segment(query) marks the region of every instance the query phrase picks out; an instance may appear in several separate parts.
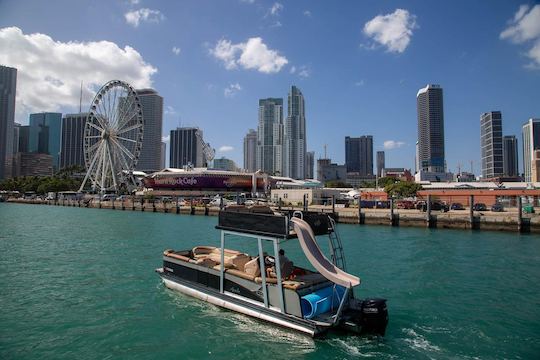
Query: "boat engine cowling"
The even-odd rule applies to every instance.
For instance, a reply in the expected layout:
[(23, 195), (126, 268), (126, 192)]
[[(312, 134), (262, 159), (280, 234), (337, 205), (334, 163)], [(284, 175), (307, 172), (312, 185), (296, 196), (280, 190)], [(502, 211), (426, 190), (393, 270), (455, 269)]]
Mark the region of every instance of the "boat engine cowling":
[(363, 300), (360, 305), (361, 311), (361, 318), (362, 332), (372, 333), (379, 334), (384, 337), (385, 332), (388, 322), (388, 312), (386, 303), (386, 299), (373, 298)]
[(388, 312), (385, 299), (374, 298), (361, 300), (362, 299), (349, 299), (348, 309), (345, 312), (342, 325), (348, 330), (360, 333), (369, 334), (374, 334), (384, 336), (387, 324), (388, 324)]

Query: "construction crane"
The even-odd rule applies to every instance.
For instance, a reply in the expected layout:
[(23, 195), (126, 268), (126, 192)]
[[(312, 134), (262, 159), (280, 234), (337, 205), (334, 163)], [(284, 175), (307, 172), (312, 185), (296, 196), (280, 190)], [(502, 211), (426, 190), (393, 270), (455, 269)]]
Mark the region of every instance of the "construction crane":
[(215, 155), (215, 149), (212, 148), (210, 144), (205, 142), (202, 135), (202, 131), (198, 128), (195, 133), (197, 138), (201, 143), (203, 151), (203, 153), (208, 163), (214, 159)]

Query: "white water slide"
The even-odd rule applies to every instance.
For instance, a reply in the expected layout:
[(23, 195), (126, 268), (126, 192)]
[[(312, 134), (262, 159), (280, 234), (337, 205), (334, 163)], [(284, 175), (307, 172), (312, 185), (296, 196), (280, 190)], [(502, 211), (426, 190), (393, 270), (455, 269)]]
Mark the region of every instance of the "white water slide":
[(293, 217), (291, 220), (303, 251), (309, 261), (321, 275), (334, 283), (342, 286), (346, 288), (351, 288), (360, 284), (360, 280), (359, 278), (344, 271), (335, 266), (331, 261), (326, 258), (319, 247), (312, 229), (308, 223), (299, 218)]

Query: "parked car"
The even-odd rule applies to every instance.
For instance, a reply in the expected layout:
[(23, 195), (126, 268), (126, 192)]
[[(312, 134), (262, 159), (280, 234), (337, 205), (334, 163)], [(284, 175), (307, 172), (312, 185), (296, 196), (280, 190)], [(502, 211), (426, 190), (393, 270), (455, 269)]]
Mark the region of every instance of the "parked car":
[(499, 203), (496, 203), (491, 206), (491, 211), (496, 212), (503, 212), (504, 210), (504, 209), (503, 205)]
[(101, 197), (101, 201), (112, 201), (116, 200), (116, 195), (114, 194), (105, 194)]
[(460, 203), (452, 203), (450, 207), (451, 210), (463, 210), (465, 209), (463, 205)]
[(473, 205), (473, 210), (476, 211), (487, 211), (487, 208), (485, 204), (483, 203), (477, 203)]
[(397, 208), (400, 209), (414, 209), (415, 207), (415, 205), (413, 201), (407, 200), (402, 200), (404, 201), (399, 201), (397, 204)]
[[(433, 202), (431, 202), (431, 210), (434, 211), (440, 211), (447, 212), (449, 211), (449, 207), (447, 204), (437, 201)], [(427, 211), (427, 203), (424, 202), (424, 204), (422, 204), (421, 210), (425, 212)]]

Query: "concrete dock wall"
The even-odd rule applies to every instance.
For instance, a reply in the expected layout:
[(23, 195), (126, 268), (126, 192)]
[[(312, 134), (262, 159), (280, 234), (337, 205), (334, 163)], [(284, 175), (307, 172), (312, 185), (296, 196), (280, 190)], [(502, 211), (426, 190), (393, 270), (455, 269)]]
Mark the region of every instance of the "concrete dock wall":
[[(502, 213), (482, 212), (474, 212), (471, 219), (468, 211), (433, 212), (429, 215), (418, 210), (410, 210), (396, 209), (392, 212), (388, 209), (362, 209), (360, 215), (358, 209), (344, 208), (336, 208), (319, 206), (313, 207), (309, 206), (309, 210), (330, 213), (334, 210), (336, 220), (340, 223), (368, 225), (378, 225), (412, 227), (427, 227), (445, 229), (467, 229), (533, 233), (540, 233), (540, 214), (523, 214), (520, 223), (517, 208)], [(161, 202), (119, 201), (96, 201), (86, 202), (75, 200), (60, 200), (56, 201), (19, 199), (11, 199), (7, 202), (56, 206), (84, 207), (126, 211), (141, 211), (167, 213), (185, 215), (217, 216), (220, 208), (207, 206), (176, 206), (175, 202), (165, 203)], [(294, 209), (302, 211), (300, 207)], [(290, 206), (283, 209), (292, 209)]]

